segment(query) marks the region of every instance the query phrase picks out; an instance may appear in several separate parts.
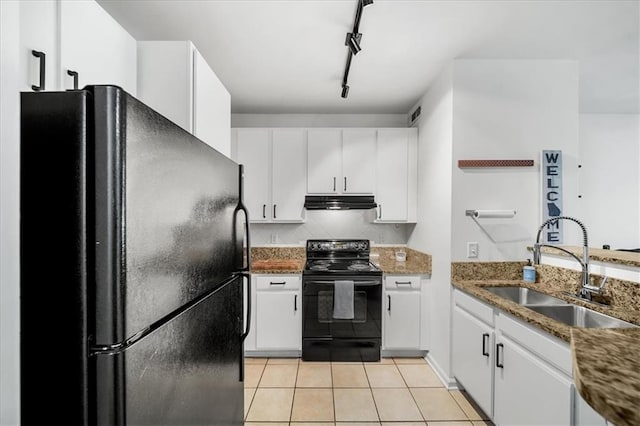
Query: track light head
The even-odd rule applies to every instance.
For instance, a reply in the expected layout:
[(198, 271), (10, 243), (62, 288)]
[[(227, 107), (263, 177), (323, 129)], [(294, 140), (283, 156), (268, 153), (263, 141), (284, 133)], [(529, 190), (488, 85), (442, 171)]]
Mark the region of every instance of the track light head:
[(345, 84), (342, 85), (342, 90), (341, 97), (346, 99), (348, 95), (349, 90), (349, 86)]
[(363, 7), (368, 5), (373, 4), (373, 0), (362, 0), (362, 5)]
[(347, 33), (346, 38), (345, 44), (349, 47), (350, 50), (353, 55), (357, 55), (362, 49), (361, 50), (360, 42), (362, 37), (362, 33)]

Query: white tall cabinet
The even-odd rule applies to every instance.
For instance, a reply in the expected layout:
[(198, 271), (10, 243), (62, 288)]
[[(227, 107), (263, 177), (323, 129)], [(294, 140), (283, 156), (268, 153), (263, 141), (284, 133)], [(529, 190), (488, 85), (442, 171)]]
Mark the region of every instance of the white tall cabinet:
[(62, 80), (62, 90), (74, 89), (74, 79), (67, 71), (77, 72), (77, 83), (78, 89), (90, 84), (113, 84), (121, 87), (131, 95), (136, 96), (137, 54), (137, 41), (127, 32), (107, 13), (96, 3), (92, 1), (61, 1), (60, 6), (60, 28)]
[(218, 151), (230, 157), (231, 153), (231, 143), (230, 139), (231, 129), (230, 95), (202, 56), (190, 41), (140, 41), (138, 45), (138, 98)]
[(232, 136), (232, 159), (245, 166), (245, 203), (249, 210), (250, 222), (276, 222), (281, 223), (302, 222), (304, 218), (304, 201), (306, 186), (306, 130), (293, 128), (281, 129), (249, 128), (234, 129)]
[(378, 205), (377, 222), (416, 222), (417, 216), (417, 128), (389, 128), (387, 129), (378, 129), (377, 136), (376, 163), (377, 180), (376, 199)]
[(22, 90), (32, 90), (32, 86), (39, 86), (39, 78), (41, 66), (40, 59), (32, 55), (32, 49), (45, 54), (45, 91), (74, 89), (74, 79), (67, 71), (76, 72), (78, 89), (90, 84), (111, 84), (119, 86), (132, 95), (137, 96), (136, 67), (136, 40), (125, 30), (97, 3), (93, 1), (43, 0), (45, 1), (20, 1), (20, 66), (24, 77)]

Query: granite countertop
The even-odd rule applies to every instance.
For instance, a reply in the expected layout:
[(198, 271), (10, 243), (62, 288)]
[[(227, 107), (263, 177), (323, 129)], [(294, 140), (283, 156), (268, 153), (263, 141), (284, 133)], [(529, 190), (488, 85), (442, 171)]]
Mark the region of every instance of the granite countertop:
[[(640, 325), (640, 311), (636, 311), (596, 305), (567, 296), (562, 291), (552, 290), (541, 287), (540, 283), (532, 283), (521, 280), (509, 280), (492, 279), (488, 280), (452, 280), (453, 286), (479, 299), (535, 326), (567, 342), (571, 342), (571, 331), (572, 327), (531, 310), (519, 304), (487, 291), (484, 287), (495, 286), (517, 286), (524, 287), (539, 291), (567, 301), (576, 305), (584, 306), (590, 309), (636, 324)], [(638, 341), (638, 350), (640, 353), (640, 341)]]
[[(431, 274), (431, 256), (425, 253), (402, 246), (392, 246), (380, 247), (372, 246), (371, 251), (371, 261), (378, 264), (384, 274), (407, 274), (422, 275)], [(251, 273), (258, 274), (301, 274), (304, 268), (306, 256), (304, 247), (270, 247), (252, 247), (251, 251), (252, 261)], [(406, 251), (406, 261), (398, 263), (395, 259), (395, 252), (400, 250)]]
[(587, 402), (608, 420), (619, 426), (640, 425), (640, 356), (638, 352), (640, 348), (640, 329), (588, 329), (572, 328), (571, 333), (571, 342), (573, 358), (573, 373), (576, 386), (579, 392)]
[[(640, 253), (611, 250), (607, 250), (595, 248), (589, 248), (589, 259), (592, 261), (596, 261), (620, 265), (635, 267), (640, 267)], [(573, 253), (581, 259), (583, 250), (582, 246), (560, 246), (563, 248)], [(564, 256), (568, 256), (568, 255), (558, 250), (547, 247), (542, 247), (542, 253)], [(534, 248), (530, 247), (531, 251)]]
[[(371, 260), (376, 264), (376, 256), (380, 269), (386, 274), (402, 274), (425, 275), (431, 274), (432, 270), (432, 262), (431, 255), (412, 249), (403, 246), (391, 247), (374, 247), (371, 248)], [(395, 261), (395, 251), (404, 251), (406, 254), (406, 260), (402, 262)]]

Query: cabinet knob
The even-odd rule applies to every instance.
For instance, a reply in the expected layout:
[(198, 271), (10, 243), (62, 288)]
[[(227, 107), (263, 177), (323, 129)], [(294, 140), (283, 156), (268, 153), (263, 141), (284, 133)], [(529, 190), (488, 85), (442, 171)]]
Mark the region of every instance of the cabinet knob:
[(347, 177), (344, 177), (344, 191), (347, 191)]
[(333, 190), (335, 193), (336, 189), (336, 177), (333, 177)]

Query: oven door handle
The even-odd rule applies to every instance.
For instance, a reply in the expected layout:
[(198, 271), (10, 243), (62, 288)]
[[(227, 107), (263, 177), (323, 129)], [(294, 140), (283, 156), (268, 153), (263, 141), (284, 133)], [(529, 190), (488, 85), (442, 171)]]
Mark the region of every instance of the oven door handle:
[[(354, 286), (377, 286), (382, 284), (381, 281), (375, 280), (364, 281), (354, 280)], [(304, 283), (307, 284), (328, 284), (330, 285), (334, 284), (336, 280), (305, 280)]]

